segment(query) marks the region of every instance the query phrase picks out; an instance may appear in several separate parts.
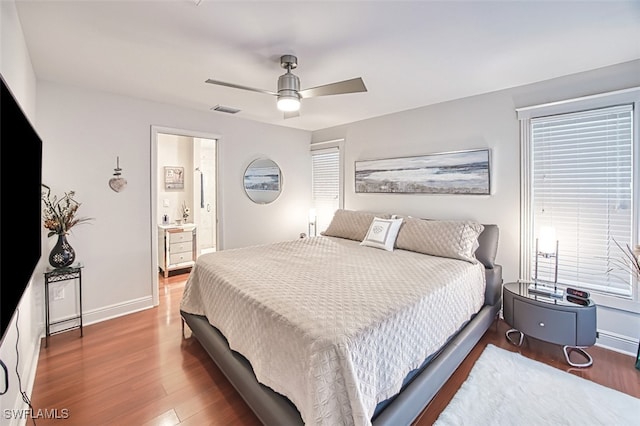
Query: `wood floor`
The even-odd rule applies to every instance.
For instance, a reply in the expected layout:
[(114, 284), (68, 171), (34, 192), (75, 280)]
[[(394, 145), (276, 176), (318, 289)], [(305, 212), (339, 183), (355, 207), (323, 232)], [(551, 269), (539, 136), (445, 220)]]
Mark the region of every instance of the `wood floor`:
[[(260, 423), (205, 352), (195, 338), (182, 339), (179, 304), (187, 274), (160, 279), (160, 306), (155, 308), (85, 327), (82, 339), (77, 330), (51, 336), (48, 349), (42, 345), (31, 402), (35, 413), (46, 410), (58, 414), (59, 419), (47, 419), (44, 414), (35, 419), (38, 425), (58, 424), (63, 425), (256, 425)], [(486, 345), (492, 344), (527, 356), (571, 373), (640, 398), (640, 372), (634, 368), (634, 358), (597, 347), (590, 348), (589, 353), (594, 357), (594, 365), (586, 369), (571, 368), (564, 361), (561, 347), (530, 339), (520, 349), (510, 344), (503, 338), (508, 326), (502, 321), (496, 321), (480, 342), (415, 423), (421, 426), (432, 424), (457, 391)]]

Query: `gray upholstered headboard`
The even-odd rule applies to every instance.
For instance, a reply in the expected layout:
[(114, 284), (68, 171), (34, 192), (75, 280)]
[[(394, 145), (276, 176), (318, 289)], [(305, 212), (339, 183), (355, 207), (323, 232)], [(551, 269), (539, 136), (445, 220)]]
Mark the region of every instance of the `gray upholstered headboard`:
[(476, 258), (486, 267), (486, 280), (487, 284), (485, 292), (485, 300), (487, 304), (494, 305), (500, 300), (502, 291), (502, 266), (495, 263), (497, 252), (499, 237), (499, 229), (497, 225), (493, 224), (485, 224), (484, 229), (478, 238), (479, 247), (476, 252)]
[(483, 225), (484, 229), (479, 236), (478, 239), (479, 246), (475, 254), (477, 259), (484, 264), (487, 269), (493, 269), (495, 266), (495, 260), (497, 252), (499, 237), (499, 230), (497, 225), (491, 224)]

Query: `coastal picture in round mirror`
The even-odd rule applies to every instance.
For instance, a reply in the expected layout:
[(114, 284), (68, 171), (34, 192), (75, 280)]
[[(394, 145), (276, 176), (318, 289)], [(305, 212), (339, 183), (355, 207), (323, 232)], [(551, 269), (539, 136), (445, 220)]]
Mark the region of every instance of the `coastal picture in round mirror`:
[(244, 189), (248, 197), (254, 202), (260, 204), (267, 204), (273, 202), (280, 194), (282, 187), (282, 179), (281, 170), (275, 162), (269, 159), (262, 158), (257, 159), (250, 163), (244, 174), (243, 183)]

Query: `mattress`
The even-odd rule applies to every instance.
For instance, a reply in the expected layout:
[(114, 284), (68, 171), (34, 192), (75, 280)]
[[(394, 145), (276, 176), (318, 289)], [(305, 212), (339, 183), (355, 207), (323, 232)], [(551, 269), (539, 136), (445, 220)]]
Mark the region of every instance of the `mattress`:
[(396, 394), (408, 373), (418, 367), (483, 306), (484, 300), (485, 272), (483, 264), (431, 256), (402, 250), (388, 251), (362, 246), (356, 241), (321, 236), (266, 245), (223, 251), (200, 256), (186, 283), (181, 308), (184, 312), (205, 316), (227, 339), (231, 348), (249, 359), (258, 381), (290, 399), (297, 407), (306, 425), (369, 425), (377, 404)]

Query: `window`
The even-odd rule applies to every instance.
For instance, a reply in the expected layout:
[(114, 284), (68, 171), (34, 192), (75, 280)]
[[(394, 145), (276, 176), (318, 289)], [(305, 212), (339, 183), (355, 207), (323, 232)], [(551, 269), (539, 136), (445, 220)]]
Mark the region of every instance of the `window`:
[[(634, 133), (635, 101), (614, 106), (602, 107), (600, 101), (597, 107), (584, 109), (568, 104), (561, 109), (574, 109), (578, 112), (561, 112), (549, 114), (550, 108), (520, 111), (522, 144), (522, 238), (521, 277), (532, 277), (536, 259), (535, 242), (541, 227), (551, 226), (555, 229), (558, 242), (558, 281), (560, 285), (583, 288), (593, 293), (632, 299), (634, 286), (632, 274), (618, 265), (623, 253), (617, 245), (637, 244), (638, 221), (636, 164), (638, 160), (633, 157), (638, 143)], [(553, 281), (555, 262), (538, 258), (538, 275), (540, 279)], [(550, 110), (558, 110), (557, 104)]]
[(312, 208), (315, 209), (316, 217), (316, 234), (318, 234), (326, 229), (333, 217), (334, 212), (342, 206), (341, 164), (339, 144), (339, 140), (333, 143), (312, 144), (311, 148), (312, 162)]

